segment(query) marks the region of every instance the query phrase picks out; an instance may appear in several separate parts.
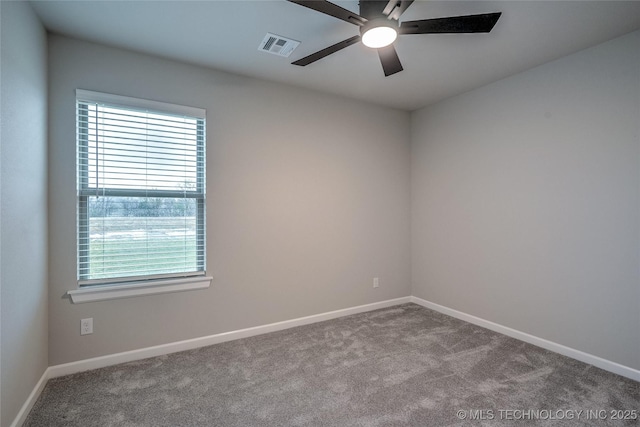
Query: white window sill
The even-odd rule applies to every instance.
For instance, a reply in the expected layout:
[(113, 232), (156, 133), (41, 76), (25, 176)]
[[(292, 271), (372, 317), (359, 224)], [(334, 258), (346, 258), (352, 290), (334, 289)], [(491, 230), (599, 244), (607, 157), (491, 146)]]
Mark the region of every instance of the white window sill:
[(213, 277), (199, 276), (173, 279), (168, 279), (145, 282), (135, 282), (124, 285), (111, 285), (97, 286), (72, 290), (67, 292), (74, 304), (81, 303), (100, 301), (147, 295), (178, 292), (209, 288)]

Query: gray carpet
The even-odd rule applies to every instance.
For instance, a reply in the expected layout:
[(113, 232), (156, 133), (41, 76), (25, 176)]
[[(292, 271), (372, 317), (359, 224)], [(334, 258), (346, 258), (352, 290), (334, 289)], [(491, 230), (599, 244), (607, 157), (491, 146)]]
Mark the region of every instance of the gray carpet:
[[(158, 357), (49, 380), (24, 426), (367, 426), (556, 425), (567, 426), (640, 425), (638, 420), (617, 421), (611, 419), (611, 410), (640, 411), (640, 383), (412, 304), (398, 306), (165, 356)], [(457, 416), (463, 410), (464, 420)]]

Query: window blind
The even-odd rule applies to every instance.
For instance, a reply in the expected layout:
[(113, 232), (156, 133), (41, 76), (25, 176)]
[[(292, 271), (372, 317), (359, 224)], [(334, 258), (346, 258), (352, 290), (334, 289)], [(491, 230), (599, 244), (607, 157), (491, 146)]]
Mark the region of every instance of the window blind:
[(205, 268), (205, 124), (204, 110), (86, 91), (77, 91), (77, 124), (78, 266), (79, 285), (111, 283), (204, 274)]

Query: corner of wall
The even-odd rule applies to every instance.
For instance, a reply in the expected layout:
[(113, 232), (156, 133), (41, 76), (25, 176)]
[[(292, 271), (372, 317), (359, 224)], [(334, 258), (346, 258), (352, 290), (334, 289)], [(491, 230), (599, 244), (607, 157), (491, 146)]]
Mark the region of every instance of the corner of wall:
[(0, 2), (1, 36), (1, 65), (0, 128), (2, 143), (0, 161), (1, 208), (0, 229), (0, 280), (2, 284), (0, 302), (1, 331), (0, 378), (1, 407), (0, 424), (6, 426), (17, 424), (26, 401), (46, 373), (48, 366), (48, 298), (47, 143), (47, 52), (46, 31), (28, 2)]

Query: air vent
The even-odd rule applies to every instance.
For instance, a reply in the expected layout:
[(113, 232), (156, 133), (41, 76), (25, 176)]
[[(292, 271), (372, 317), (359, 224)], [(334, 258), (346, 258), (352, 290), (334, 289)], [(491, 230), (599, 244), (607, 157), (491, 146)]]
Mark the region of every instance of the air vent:
[(293, 50), (301, 43), (297, 41), (273, 34), (267, 33), (265, 37), (260, 44), (258, 50), (276, 55), (285, 57), (289, 57)]

